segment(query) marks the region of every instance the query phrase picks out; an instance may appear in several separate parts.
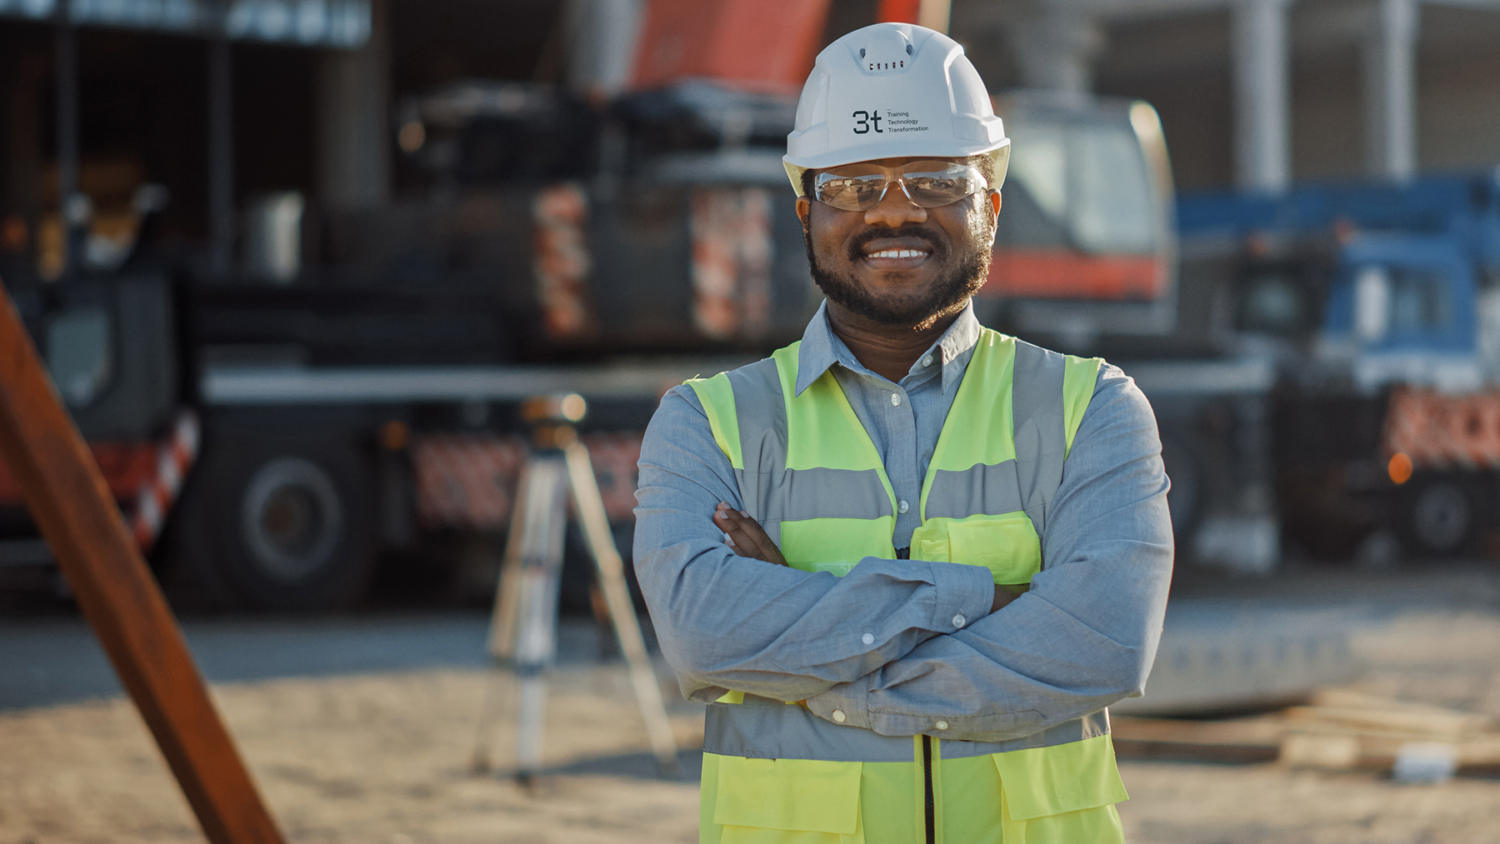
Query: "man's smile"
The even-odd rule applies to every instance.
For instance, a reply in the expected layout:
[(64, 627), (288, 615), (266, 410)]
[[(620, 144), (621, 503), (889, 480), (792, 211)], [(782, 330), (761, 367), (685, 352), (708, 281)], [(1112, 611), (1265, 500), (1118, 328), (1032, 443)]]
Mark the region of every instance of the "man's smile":
[(870, 239), (859, 247), (859, 262), (872, 269), (882, 271), (894, 271), (916, 269), (926, 264), (933, 255), (934, 250), (931, 244), (919, 238), (909, 237), (886, 238)]

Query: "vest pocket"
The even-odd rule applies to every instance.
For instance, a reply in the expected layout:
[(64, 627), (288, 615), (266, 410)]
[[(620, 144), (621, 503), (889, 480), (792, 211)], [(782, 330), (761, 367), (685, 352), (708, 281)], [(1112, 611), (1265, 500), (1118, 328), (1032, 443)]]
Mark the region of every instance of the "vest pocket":
[[(998, 770), (1008, 821), (1027, 822), (1108, 807), (1129, 798), (1119, 776), (1110, 736), (1102, 736), (1043, 748), (1027, 749), (994, 754), (990, 757)], [(1080, 814), (1076, 820), (1087, 823), (1105, 820)], [(1057, 824), (1037, 824), (1042, 828)], [(1032, 844), (1032, 836), (1022, 839)], [(1038, 839), (1049, 843), (1052, 838)]]
[[(828, 834), (832, 836), (855, 834), (858, 823), (860, 783), (863, 763), (789, 759), (762, 759), (718, 756), (718, 778), (712, 822), (723, 826), (721, 843), (791, 840), (783, 836), (758, 835), (755, 830), (772, 830)], [(809, 842), (824, 840), (817, 836), (806, 836)]]
[(984, 566), (991, 570), (994, 583), (1007, 585), (1028, 584), (1041, 567), (1040, 540), (1030, 520), (1022, 510), (995, 516), (973, 516), (960, 520), (934, 519), (925, 524), (913, 535), (912, 558)]
[(780, 549), (791, 567), (805, 571), (828, 571), (838, 576), (844, 576), (865, 557), (870, 556), (886, 559), (894, 559), (895, 553), (891, 540), (895, 517), (882, 517), (877, 519), (826, 518), (782, 521), (780, 525)]

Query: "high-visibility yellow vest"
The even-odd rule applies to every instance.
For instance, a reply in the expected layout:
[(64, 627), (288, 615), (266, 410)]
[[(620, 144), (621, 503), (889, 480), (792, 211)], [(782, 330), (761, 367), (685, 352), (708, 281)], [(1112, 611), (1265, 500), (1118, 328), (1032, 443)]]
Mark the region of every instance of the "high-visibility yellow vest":
[[(803, 707), (730, 691), (707, 711), (699, 839), (710, 844), (813, 844), (902, 842), (938, 844), (1098, 844), (1123, 840), (1114, 804), (1127, 798), (1117, 773), (1105, 710), (1007, 742), (985, 743), (943, 739), (936, 723), (928, 735), (899, 738), (825, 722)], [(984, 328), (940, 435), (920, 493), (921, 526), (912, 534), (910, 559), (988, 566), (996, 584), (1023, 586), (1044, 566), (1039, 538), (1069, 450), (1092, 394), (1101, 360), (1059, 355)], [(765, 528), (791, 566), (843, 575), (867, 555), (892, 560), (897, 500), (878, 453), (830, 371), (795, 396), (799, 344), (793, 344), (763, 361), (712, 378), (690, 381), (708, 416), (715, 440), (732, 462), (746, 511)]]

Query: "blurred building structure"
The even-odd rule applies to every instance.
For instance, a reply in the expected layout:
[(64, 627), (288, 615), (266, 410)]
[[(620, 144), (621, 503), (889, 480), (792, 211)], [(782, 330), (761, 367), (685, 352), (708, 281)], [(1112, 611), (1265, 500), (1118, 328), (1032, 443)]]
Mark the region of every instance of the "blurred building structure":
[(1404, 181), (1420, 171), (1478, 169), (1500, 161), (1500, 31), (1500, 3), (1484, 0), (1041, 0), (1015, 4), (969, 2), (954, 3), (953, 27), (988, 77), (1024, 86), (1140, 97), (1153, 103), (1161, 113), (1179, 185), (1190, 189), (1234, 186), (1277, 192), (1293, 182), (1310, 178), (1373, 176)]
[[(306, 192), (316, 208), (378, 206), (422, 179), (394, 154), (390, 110), (401, 97), (464, 78), (562, 82), (583, 95), (606, 99), (628, 86), (644, 0), (495, 0), (0, 0), (0, 75), (5, 131), (0, 134), (0, 215), (20, 215), (34, 229), (44, 207), (57, 212), (82, 177), (97, 181), (112, 161), (118, 179), (162, 183), (172, 195), (161, 232), (183, 240), (213, 240), (217, 262), (227, 261), (235, 211), (255, 192), (292, 189)], [(1403, 180), (1421, 171), (1476, 169), (1500, 160), (1500, 7), (1496, 0), (952, 0), (951, 27), (994, 90), (1025, 87), (1126, 96), (1151, 101), (1162, 116), (1179, 186), (1190, 189), (1236, 186), (1275, 191), (1302, 179), (1369, 175)], [(875, 20), (879, 0), (832, 0), (823, 39)], [(214, 86), (233, 89), (215, 113), (209, 107)]]

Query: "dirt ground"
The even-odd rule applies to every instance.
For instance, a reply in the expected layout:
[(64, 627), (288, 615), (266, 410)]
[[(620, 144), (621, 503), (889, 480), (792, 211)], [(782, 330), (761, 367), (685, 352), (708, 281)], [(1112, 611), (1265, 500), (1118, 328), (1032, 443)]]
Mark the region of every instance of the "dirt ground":
[[(293, 843), (419, 844), (437, 842), (685, 842), (696, 841), (697, 788), (693, 781), (669, 782), (652, 777), (644, 732), (622, 667), (573, 667), (555, 673), (544, 749), (549, 770), (533, 796), (504, 778), (471, 772), (479, 716), (493, 675), (481, 670), (441, 670), (220, 685), (214, 693), (274, 812)], [(1132, 799), (1120, 808), (1132, 841), (1138, 844), (1380, 844), (1491, 844), (1500, 840), (1500, 779), (1458, 779), (1439, 786), (1404, 786), (1378, 774), (1290, 771), (1274, 765), (1220, 765), (1126, 760), (1121, 769)], [(196, 825), (130, 703), (119, 699), (0, 713), (0, 844), (60, 844), (200, 841)], [(1500, 716), (1500, 614), (1428, 612), (1403, 616), (1354, 643), (1372, 667), (1359, 689)], [(673, 706), (674, 729), (685, 747), (701, 739), (701, 709), (678, 700)], [(507, 722), (498, 724), (490, 752), (499, 766), (511, 758), (514, 740)], [(693, 776), (694, 756), (684, 753), (688, 777)]]

